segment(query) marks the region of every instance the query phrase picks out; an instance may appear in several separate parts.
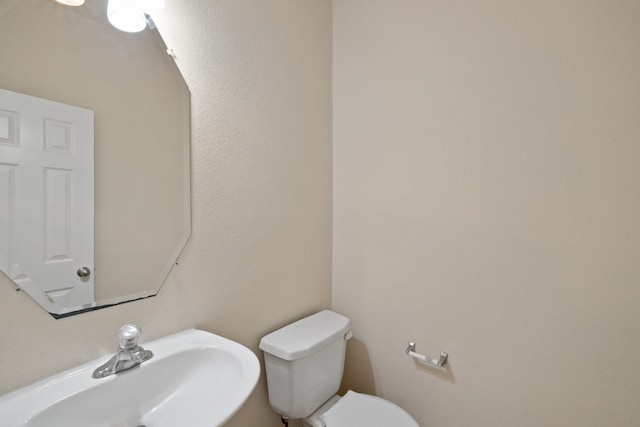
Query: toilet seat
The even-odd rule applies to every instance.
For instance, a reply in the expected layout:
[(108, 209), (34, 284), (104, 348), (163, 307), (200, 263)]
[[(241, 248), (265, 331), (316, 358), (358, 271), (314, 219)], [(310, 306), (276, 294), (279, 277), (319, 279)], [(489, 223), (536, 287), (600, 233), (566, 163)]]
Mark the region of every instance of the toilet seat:
[(319, 417), (327, 427), (352, 427), (356, 426), (379, 427), (420, 427), (414, 418), (402, 408), (389, 401), (375, 396), (349, 391), (326, 412)]

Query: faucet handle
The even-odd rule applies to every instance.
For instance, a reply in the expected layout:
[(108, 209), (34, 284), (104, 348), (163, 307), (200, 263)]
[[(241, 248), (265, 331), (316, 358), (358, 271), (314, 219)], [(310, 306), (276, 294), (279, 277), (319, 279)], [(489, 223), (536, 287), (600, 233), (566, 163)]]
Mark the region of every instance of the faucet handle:
[(133, 324), (126, 324), (120, 328), (118, 336), (119, 338), (119, 344), (121, 349), (125, 350), (133, 348), (138, 345), (138, 342), (141, 337), (142, 332), (140, 328)]

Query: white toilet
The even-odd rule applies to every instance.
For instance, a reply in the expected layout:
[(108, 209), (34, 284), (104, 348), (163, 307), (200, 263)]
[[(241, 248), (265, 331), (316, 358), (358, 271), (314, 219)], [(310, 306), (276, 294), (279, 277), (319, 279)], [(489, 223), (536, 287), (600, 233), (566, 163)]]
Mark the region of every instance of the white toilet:
[(321, 427), (419, 427), (416, 421), (405, 410), (390, 402), (378, 397), (349, 391), (342, 397), (336, 395), (340, 385), (344, 369), (346, 342), (351, 336), (349, 319), (332, 311), (325, 310), (295, 322), (263, 337), (259, 346), (265, 355), (265, 359), (269, 399), (272, 408), (286, 420), (303, 418), (306, 426)]

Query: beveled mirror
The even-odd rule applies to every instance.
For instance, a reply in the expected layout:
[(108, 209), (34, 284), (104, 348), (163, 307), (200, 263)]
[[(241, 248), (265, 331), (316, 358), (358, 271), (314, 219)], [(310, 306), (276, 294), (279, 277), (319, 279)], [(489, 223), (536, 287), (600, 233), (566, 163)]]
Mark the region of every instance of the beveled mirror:
[[(65, 290), (43, 292), (45, 283), (22, 287), (18, 280), (12, 285), (26, 291), (56, 318), (156, 295), (190, 236), (190, 100), (188, 88), (156, 29), (147, 29), (140, 33), (130, 34), (116, 30), (106, 20), (106, 0), (88, 0), (80, 7), (65, 6), (50, 0), (0, 0), (0, 89), (94, 111), (95, 215), (95, 265), (87, 267), (95, 282), (95, 300), (81, 305), (65, 305)], [(0, 249), (6, 251), (12, 232), (19, 243), (25, 234), (8, 226), (7, 214), (1, 212)], [(68, 269), (69, 282), (77, 281), (82, 271), (75, 265)], [(0, 286), (9, 286), (12, 282), (7, 276), (11, 273), (4, 270), (5, 276), (0, 275)], [(0, 158), (0, 164), (11, 164), (7, 160)], [(19, 265), (27, 272), (29, 266)]]

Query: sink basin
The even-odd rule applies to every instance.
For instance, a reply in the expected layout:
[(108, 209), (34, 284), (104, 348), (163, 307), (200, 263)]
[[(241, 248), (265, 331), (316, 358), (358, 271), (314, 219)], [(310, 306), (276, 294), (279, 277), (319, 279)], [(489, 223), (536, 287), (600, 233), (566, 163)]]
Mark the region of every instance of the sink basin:
[(49, 427), (54, 426), (77, 427), (208, 427), (221, 426), (235, 414), (255, 388), (260, 372), (259, 363), (254, 353), (240, 344), (204, 331), (192, 329), (148, 343), (142, 343), (143, 348), (153, 351), (154, 357), (135, 368), (101, 379), (93, 379), (91, 375), (94, 369), (108, 360), (111, 355), (59, 374), (4, 396), (0, 398), (0, 424), (4, 427)]

